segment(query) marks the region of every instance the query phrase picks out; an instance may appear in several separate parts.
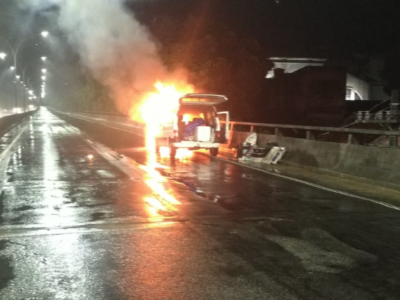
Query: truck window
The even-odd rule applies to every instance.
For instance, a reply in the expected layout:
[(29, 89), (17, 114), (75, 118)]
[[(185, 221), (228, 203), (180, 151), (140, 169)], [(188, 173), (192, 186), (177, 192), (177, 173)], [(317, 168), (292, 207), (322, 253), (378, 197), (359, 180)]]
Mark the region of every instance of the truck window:
[(178, 112), (178, 126), (179, 138), (183, 140), (193, 140), (194, 138), (195, 126), (208, 126), (212, 128), (211, 130), (216, 129), (216, 113), (214, 107), (206, 106), (181, 105), (181, 106)]
[(211, 126), (211, 127), (215, 126), (216, 120), (215, 122), (216, 115), (213, 107), (205, 106), (187, 106), (181, 105), (181, 106), (178, 112), (178, 121), (187, 124), (195, 119), (200, 119), (204, 120), (206, 126)]

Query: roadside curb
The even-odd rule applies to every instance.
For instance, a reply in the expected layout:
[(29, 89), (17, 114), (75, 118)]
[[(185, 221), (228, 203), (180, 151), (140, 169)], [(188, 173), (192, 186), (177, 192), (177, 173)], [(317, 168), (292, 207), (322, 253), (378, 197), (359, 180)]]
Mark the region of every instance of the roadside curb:
[[(0, 153), (0, 191), (3, 191), (5, 174), (8, 166), (10, 156), (12, 151), (21, 138), (22, 134), (24, 134), (26, 130), (29, 126), (29, 124), (25, 124), (23, 128), (20, 131), (14, 138), (10, 144)], [(12, 130), (16, 128), (15, 126), (14, 128), (10, 130)]]
[(361, 196), (351, 193), (345, 192), (338, 190), (326, 187), (322, 185), (316, 184), (289, 176), (266, 170), (249, 165), (233, 161), (229, 159), (223, 158), (219, 156), (217, 157), (212, 157), (206, 153), (201, 153), (213, 159), (217, 159), (224, 162), (229, 163), (246, 168), (261, 172), (270, 175), (280, 178), (284, 179), (309, 186), (322, 190), (349, 197), (361, 200), (366, 201), (386, 207), (392, 209), (400, 211), (400, 206), (393, 205), (388, 203), (366, 197)]

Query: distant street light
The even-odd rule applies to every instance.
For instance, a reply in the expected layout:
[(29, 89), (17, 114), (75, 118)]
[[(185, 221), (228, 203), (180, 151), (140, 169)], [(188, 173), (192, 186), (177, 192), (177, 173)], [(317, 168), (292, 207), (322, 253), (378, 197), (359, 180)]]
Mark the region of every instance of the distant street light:
[(44, 73), (48, 72), (47, 71), (47, 69), (42, 69), (41, 71)]
[[(10, 69), (16, 72), (17, 72), (17, 58), (20, 50), (23, 45), (27, 40), (32, 38), (32, 36), (29, 36), (25, 38), (20, 41), (15, 46), (10, 43), (7, 39), (0, 35), (0, 39), (4, 41), (6, 43), (10, 50), (13, 58), (13, 65)], [(18, 107), (18, 89), (16, 83), (14, 89), (15, 99), (15, 107)], [(49, 33), (50, 32), (44, 31), (40, 34), (44, 37), (48, 37)], [(21, 77), (19, 76), (15, 78), (19, 79)], [(14, 82), (17, 83), (17, 81)]]
[(14, 71), (16, 69), (14, 68), (16, 67), (12, 66), (11, 65), (10, 70)]
[(20, 75), (16, 75), (16, 79), (18, 80), (22, 77)]
[(43, 56), (41, 57), (42, 61), (46, 61), (47, 59), (47, 57)]
[(5, 59), (7, 56), (7, 54), (3, 52), (1, 52), (0, 55), (0, 59), (5, 60)]
[(44, 80), (46, 79), (46, 76), (42, 76), (41, 79)]

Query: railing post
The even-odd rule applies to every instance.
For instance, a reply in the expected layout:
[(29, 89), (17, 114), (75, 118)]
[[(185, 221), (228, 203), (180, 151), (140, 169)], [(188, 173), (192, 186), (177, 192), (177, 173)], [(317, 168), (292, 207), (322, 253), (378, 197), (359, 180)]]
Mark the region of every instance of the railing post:
[(229, 134), (227, 144), (228, 142), (228, 147), (231, 147), (233, 137), (234, 129), (234, 123), (230, 123), (229, 125), (230, 129), (229, 130)]
[(390, 136), (389, 139), (389, 143), (390, 147), (395, 148), (399, 147), (398, 146), (398, 136)]
[(278, 128), (275, 128), (275, 136), (283, 136), (283, 135), (282, 131)]
[(359, 142), (355, 136), (354, 134), (350, 133), (348, 135), (348, 139), (347, 143), (349, 144), (353, 144), (358, 145), (359, 143)]
[(307, 130), (306, 133), (306, 139), (309, 140), (315, 140), (315, 136), (313, 132), (309, 130)]
[[(393, 131), (381, 130), (372, 130), (352, 128), (319, 127), (309, 126), (303, 126), (279, 124), (269, 124), (245, 122), (230, 122), (229, 141), (231, 145), (235, 140), (236, 136), (233, 132), (240, 126), (240, 131), (247, 130), (247, 134), (255, 132), (259, 132), (261, 134), (274, 135), (277, 137), (291, 136), (292, 131), (299, 133), (303, 136), (296, 134), (296, 138), (300, 138), (315, 141), (319, 140), (318, 132), (324, 131), (328, 133), (335, 132), (340, 133), (340, 137), (343, 137), (347, 135), (347, 140), (343, 141), (341, 138), (339, 142), (335, 137), (330, 142), (334, 142), (368, 146), (368, 141), (364, 140), (365, 135), (376, 136), (385, 136), (389, 139), (390, 147), (400, 149), (400, 138), (399, 131), (393, 129)], [(261, 126), (261, 130), (257, 129)], [(399, 113), (399, 119), (400, 117), (400, 111)], [(324, 142), (327, 139), (323, 139)]]

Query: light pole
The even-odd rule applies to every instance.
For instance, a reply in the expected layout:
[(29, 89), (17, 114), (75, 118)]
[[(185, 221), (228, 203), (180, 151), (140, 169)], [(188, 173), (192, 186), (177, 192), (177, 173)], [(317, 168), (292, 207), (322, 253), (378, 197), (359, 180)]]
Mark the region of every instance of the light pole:
[[(2, 36), (0, 36), (1, 41), (2, 40), (6, 43), (10, 50), (13, 58), (13, 66), (12, 70), (14, 70), (16, 74), (17, 72), (17, 57), (22, 45), (29, 39), (32, 37), (27, 37), (19, 42), (14, 48), (9, 41)], [(17, 109), (18, 105), (18, 96), (17, 85), (18, 81), (16, 79), (15, 84), (15, 106)], [(41, 36), (45, 38), (49, 36), (49, 32), (47, 31), (41, 31)]]
[[(4, 61), (7, 56), (7, 54), (3, 52), (1, 52), (0, 55), (0, 59)], [(3, 77), (4, 73), (2, 71), (1, 73), (0, 80), (0, 84), (1, 84)]]
[[(10, 50), (13, 57), (13, 69), (16, 73), (17, 71), (17, 56), (20, 49), (23, 44), (28, 38), (23, 39), (21, 42), (19, 42), (15, 48), (3, 37), (1, 35), (0, 37), (8, 46)], [(15, 108), (19, 107), (18, 106), (18, 100), (17, 83), (18, 83), (16, 79), (14, 90), (15, 90)], [(18, 79), (17, 77), (15, 78)]]
[[(23, 82), (28, 85), (29, 88), (30, 86), (30, 78), (27, 79), (26, 74), (26, 72), (30, 66), (31, 66), (33, 62), (37, 61), (39, 58), (35, 58), (28, 62), (25, 66), (22, 73)], [(40, 58), (43, 62), (45, 62), (47, 58), (43, 56), (43, 57)], [(41, 72), (45, 74), (47, 71), (47, 69), (43, 69), (42, 67)]]
[[(36, 97), (33, 93), (32, 86), (33, 88), (32, 80), (31, 82), (31, 77), (26, 77), (26, 73), (29, 67), (33, 65), (31, 64), (39, 59), (39, 58), (35, 58), (28, 62), (25, 66), (22, 75), (23, 81), (26, 85), (26, 94), (25, 101), (28, 102), (28, 100), (36, 99)], [(42, 62), (43, 60), (43, 66), (41, 69), (41, 78), (42, 80), (41, 91), (42, 99), (45, 95), (45, 81), (47, 72), (47, 68), (45, 68), (47, 57), (43, 56), (40, 58)], [(25, 105), (24, 108), (26, 107)]]

